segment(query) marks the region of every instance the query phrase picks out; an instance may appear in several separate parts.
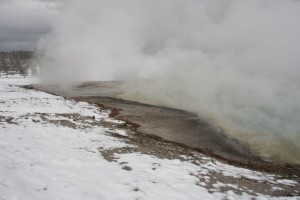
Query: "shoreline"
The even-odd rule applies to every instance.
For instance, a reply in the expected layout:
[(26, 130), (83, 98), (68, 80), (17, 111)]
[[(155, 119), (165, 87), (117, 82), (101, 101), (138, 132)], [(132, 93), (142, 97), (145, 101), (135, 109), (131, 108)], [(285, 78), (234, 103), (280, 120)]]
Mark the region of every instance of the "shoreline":
[[(120, 115), (121, 110), (117, 108), (113, 107), (108, 107), (106, 104), (98, 103), (88, 98), (92, 98), (93, 97), (75, 97), (71, 100), (82, 101), (94, 104), (102, 109), (112, 110), (110, 117), (114, 118), (118, 120), (125, 121), (126, 124), (130, 126), (130, 129), (134, 131), (136, 135), (139, 134), (138, 137), (145, 137), (153, 139), (157, 141), (168, 143), (175, 146), (185, 149), (188, 151), (192, 150), (217, 159), (228, 164), (249, 169), (278, 174), (287, 176), (291, 177), (295, 176), (300, 177), (300, 165), (287, 163), (279, 163), (266, 161), (262, 160), (259, 156), (252, 155), (249, 149), (250, 156), (246, 159), (236, 159), (228, 157), (225, 155), (212, 149), (207, 148), (193, 147), (179, 142), (168, 140), (164, 138), (150, 133), (146, 133), (142, 131), (140, 131), (141, 125), (140, 125), (134, 121), (132, 121), (125, 116)], [(129, 101), (117, 99), (121, 101), (130, 102)], [(236, 140), (237, 144), (243, 145)], [(226, 139), (228, 139), (226, 135), (224, 135)], [(100, 98), (98, 97), (94, 97), (95, 99)], [(133, 103), (138, 103), (137, 101)], [(247, 151), (249, 150), (245, 147)]]
[[(27, 89), (34, 89), (43, 91), (77, 101), (83, 101), (94, 104), (102, 109), (111, 110), (111, 117), (120, 120), (125, 121), (127, 126), (139, 136), (151, 138), (157, 141), (169, 143), (172, 145), (185, 149), (193, 150), (208, 156), (210, 156), (228, 164), (246, 168), (265, 172), (269, 172), (290, 177), (300, 177), (300, 165), (295, 164), (268, 162), (263, 160), (258, 156), (251, 154), (250, 150), (241, 144), (236, 140), (227, 136), (224, 132), (212, 132), (214, 128), (188, 112), (180, 110), (148, 105), (126, 100), (118, 99), (114, 97), (100, 96), (75, 96), (54, 86), (48, 87), (50, 86), (32, 85), (23, 87)], [(202, 123), (202, 131), (206, 131), (209, 130), (208, 135), (218, 133), (215, 138), (204, 138), (210, 144), (204, 149), (201, 142), (199, 146), (194, 146), (189, 143), (190, 141), (183, 142), (169, 137), (168, 139), (168, 134), (163, 135), (154, 133), (160, 130), (166, 133), (174, 132), (174, 130), (182, 134), (178, 123), (182, 120), (179, 115), (182, 114), (189, 119), (187, 124), (191, 123), (194, 125), (200, 122)], [(172, 112), (173, 118), (164, 114), (169, 112)], [(224, 139), (217, 143), (213, 143), (219, 139)], [(220, 148), (219, 148), (218, 144), (224, 145)], [(226, 154), (222, 150), (222, 148), (226, 150)], [(223, 140), (227, 141), (225, 146)], [(157, 125), (154, 128), (151, 124)], [(199, 130), (199, 126), (197, 131), (201, 130), (201, 125)], [(236, 146), (233, 149), (231, 145)], [(216, 146), (208, 146), (212, 144)], [(159, 121), (159, 124), (155, 124)]]

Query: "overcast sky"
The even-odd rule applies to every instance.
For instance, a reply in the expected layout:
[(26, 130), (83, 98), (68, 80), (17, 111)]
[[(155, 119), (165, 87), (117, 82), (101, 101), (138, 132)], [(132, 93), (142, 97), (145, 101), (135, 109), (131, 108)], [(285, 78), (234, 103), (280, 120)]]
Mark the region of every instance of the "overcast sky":
[(51, 21), (57, 16), (58, 10), (58, 6), (55, 0), (0, 0), (0, 51), (21, 50), (31, 50), (35, 48), (39, 38), (48, 33), (51, 29)]

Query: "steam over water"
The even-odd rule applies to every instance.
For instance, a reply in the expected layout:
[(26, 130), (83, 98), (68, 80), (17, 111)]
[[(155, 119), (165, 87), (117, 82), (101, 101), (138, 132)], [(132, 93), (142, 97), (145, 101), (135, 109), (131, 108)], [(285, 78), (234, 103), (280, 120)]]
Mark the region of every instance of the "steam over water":
[(53, 31), (40, 41), (41, 60), (45, 75), (53, 81), (68, 82), (75, 82), (89, 80), (123, 80), (124, 98), (160, 105), (185, 109), (196, 113), (202, 118), (222, 128), (229, 134), (250, 145), (251, 149), (267, 159), (283, 162), (300, 163), (300, 31), (300, 1), (296, 0), (167, 0), (160, 1), (152, 0), (125, 0), (121, 1), (89, 0), (84, 1), (78, 0), (70, 1), (66, 0), (61, 3), (59, 16), (53, 20)]

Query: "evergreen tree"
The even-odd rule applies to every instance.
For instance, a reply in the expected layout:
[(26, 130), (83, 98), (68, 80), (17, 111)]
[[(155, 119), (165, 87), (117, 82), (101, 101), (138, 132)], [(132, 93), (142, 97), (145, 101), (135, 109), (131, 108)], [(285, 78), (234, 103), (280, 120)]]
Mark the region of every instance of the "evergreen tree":
[(11, 65), (10, 66), (10, 61), (8, 57), (7, 57), (2, 60), (4, 60), (3, 65), (3, 71), (4, 71), (6, 75), (6, 79), (8, 77), (8, 73), (10, 69)]
[(7, 77), (9, 73), (19, 73), (23, 75), (24, 77), (27, 75), (29, 68), (33, 68), (36, 67), (31, 65), (33, 57), (34, 57), (34, 52), (30, 51), (14, 51), (10, 52), (0, 52), (0, 77), (2, 72), (3, 72), (6, 74), (6, 78)]

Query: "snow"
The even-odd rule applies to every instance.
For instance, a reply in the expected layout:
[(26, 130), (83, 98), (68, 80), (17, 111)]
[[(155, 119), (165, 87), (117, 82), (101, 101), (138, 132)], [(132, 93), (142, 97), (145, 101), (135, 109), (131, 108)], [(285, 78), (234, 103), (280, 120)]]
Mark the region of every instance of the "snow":
[[(214, 185), (216, 192), (209, 192), (205, 187), (211, 171), (222, 173), (225, 176), (230, 176), (238, 178), (243, 177), (259, 181), (267, 181), (275, 183), (274, 189), (278, 190), (282, 189), (276, 186), (276, 182), (283, 184), (297, 184), (292, 180), (275, 180), (275, 175), (272, 175), (231, 166), (203, 156), (202, 161), (197, 164), (177, 159), (161, 159), (154, 156), (137, 153), (118, 153), (114, 155), (116, 161), (110, 162), (99, 153), (99, 148), (111, 149), (131, 146), (121, 140), (106, 133), (111, 132), (124, 137), (128, 136), (125, 130), (114, 128), (109, 128), (102, 126), (91, 125), (91, 121), (101, 122), (105, 121), (117, 124), (124, 123), (110, 118), (108, 112), (86, 103), (67, 100), (61, 97), (52, 95), (39, 91), (23, 89), (17, 86), (32, 83), (37, 83), (39, 79), (21, 78), (16, 77), (11, 79), (0, 78), (0, 200), (22, 199), (26, 200), (39, 199), (47, 200), (54, 199), (64, 200), (85, 199), (220, 199), (224, 198), (231, 199), (269, 199), (273, 197), (264, 195), (252, 196), (246, 192), (239, 195), (230, 190), (223, 193), (216, 189), (225, 186), (237, 189), (238, 185), (226, 184), (218, 182)], [(80, 121), (69, 116), (73, 115), (80, 116)], [(66, 121), (73, 125), (61, 125)], [(202, 176), (201, 182), (195, 174)]]

